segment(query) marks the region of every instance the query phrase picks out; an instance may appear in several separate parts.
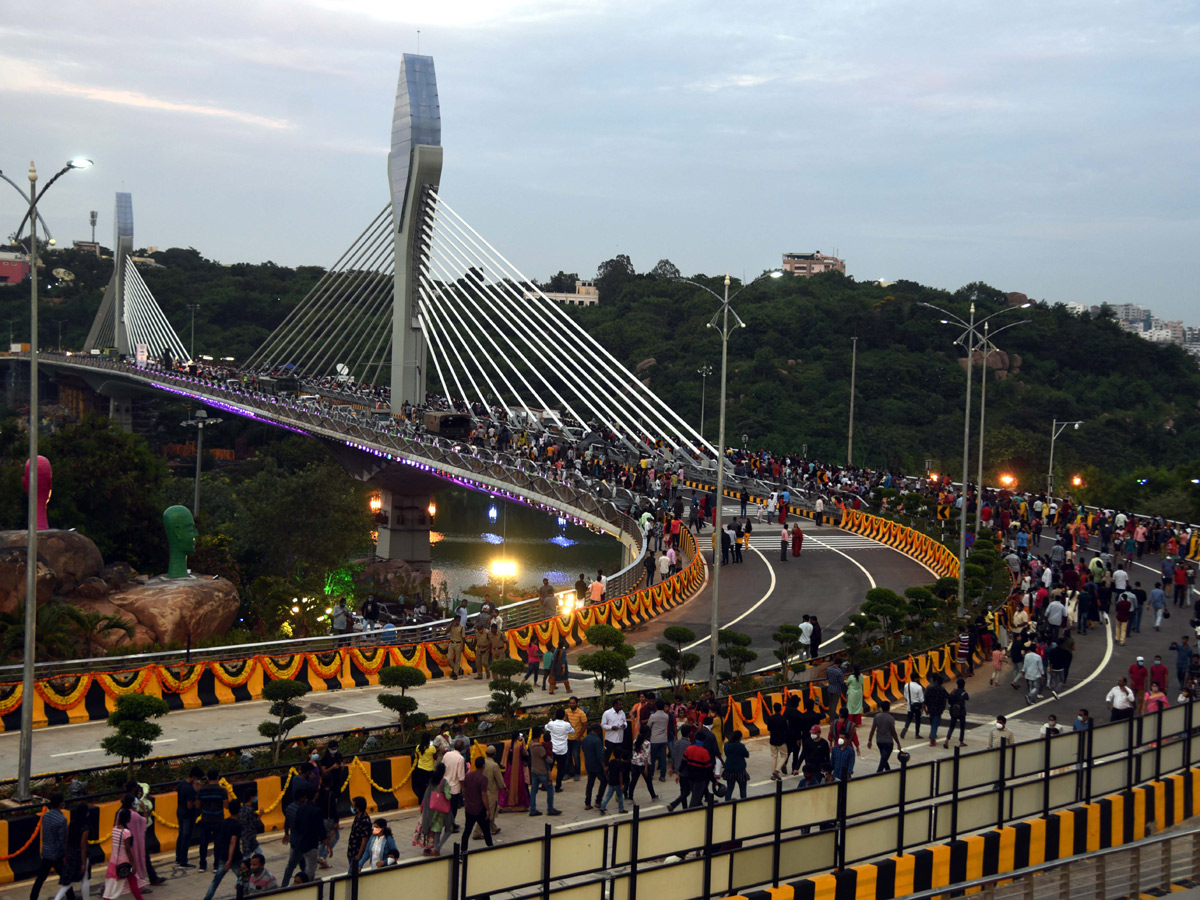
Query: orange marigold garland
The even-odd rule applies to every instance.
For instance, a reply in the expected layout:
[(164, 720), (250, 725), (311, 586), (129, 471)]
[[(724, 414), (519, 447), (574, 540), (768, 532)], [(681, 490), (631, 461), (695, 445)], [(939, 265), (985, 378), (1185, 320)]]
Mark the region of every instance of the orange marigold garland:
[(63, 712), (72, 709), (82, 701), (91, 685), (93, 676), (89, 674), (79, 676), (61, 677), (35, 681), (35, 691), (47, 705)]
[(367, 675), (376, 675), (387, 663), (389, 658), (388, 647), (375, 647), (365, 651), (355, 648), (350, 649), (351, 660), (357, 669)]
[(292, 680), (299, 670), (305, 658), (303, 654), (297, 654), (291, 656), (280, 658), (264, 656), (258, 658), (260, 663), (273, 680)]
[[(185, 693), (193, 688), (199, 680), (205, 669), (205, 663), (197, 663), (190, 666), (186, 665), (168, 666), (156, 666), (156, 672), (160, 685), (165, 692), (180, 694)], [(182, 672), (177, 676), (176, 671)]]
[(132, 672), (97, 673), (95, 677), (106, 694), (114, 700), (124, 695), (143, 692), (152, 675), (152, 667), (146, 667)]
[(329, 679), (337, 677), (340, 673), (342, 666), (342, 657), (339, 651), (331, 651), (305, 654), (310, 669), (323, 679)]
[(23, 687), (21, 683), (10, 683), (8, 684), (0, 684), (0, 716), (7, 715), (20, 707), (22, 701), (23, 691)]
[(260, 663), (260, 659), (255, 657), (236, 660), (215, 661), (208, 664), (210, 670), (217, 681), (227, 688), (234, 688), (243, 686), (248, 683)]

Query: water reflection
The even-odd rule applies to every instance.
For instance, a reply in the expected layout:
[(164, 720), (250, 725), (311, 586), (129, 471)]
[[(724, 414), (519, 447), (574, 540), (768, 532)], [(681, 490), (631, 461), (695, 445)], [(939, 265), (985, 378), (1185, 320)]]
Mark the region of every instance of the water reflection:
[(434, 497), (437, 508), (436, 531), (431, 536), (431, 579), (435, 590), (444, 585), (451, 598), (475, 586), (482, 588), (490, 583), (494, 592), (498, 585), (488, 570), (492, 561), (502, 556), (514, 560), (519, 568), (514, 582), (520, 590), (535, 589), (545, 577), (557, 588), (571, 587), (582, 572), (589, 580), (599, 568), (610, 574), (622, 566), (622, 546), (614, 536), (596, 533), (562, 518), (465, 489), (448, 488)]

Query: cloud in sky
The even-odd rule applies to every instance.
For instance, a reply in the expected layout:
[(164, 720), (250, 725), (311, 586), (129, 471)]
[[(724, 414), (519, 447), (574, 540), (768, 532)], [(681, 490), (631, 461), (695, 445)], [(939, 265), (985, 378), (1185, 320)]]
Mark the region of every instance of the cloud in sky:
[[(978, 279), (1049, 300), (1135, 302), (1200, 323), (1189, 265), (1197, 242), (1200, 9), (1176, 0), (1151, 5), (1011, 2), (962, 5), (942, 0), (666, 3), (659, 0), (450, 0), (426, 6), (369, 0), (214, 0), (200, 4), (64, 2), (52, 22), (15, 12), (0, 29), (0, 113), (10, 125), (0, 168), (15, 169), (33, 156), (44, 168), (81, 151), (96, 158), (96, 168), (55, 186), (45, 210), (57, 235), (84, 237), (89, 208), (109, 219), (115, 190), (133, 192), (139, 244), (194, 246), (220, 260), (332, 263), (387, 200), (385, 161), (400, 53), (420, 50), (436, 57), (446, 150), (441, 194), (529, 276), (545, 277), (561, 268), (589, 275), (604, 258), (627, 252), (640, 270), (668, 257), (686, 271), (757, 273), (790, 250), (839, 250), (856, 278), (910, 278), (950, 288)], [(0, 217), (18, 215), (16, 192), (0, 196)]]

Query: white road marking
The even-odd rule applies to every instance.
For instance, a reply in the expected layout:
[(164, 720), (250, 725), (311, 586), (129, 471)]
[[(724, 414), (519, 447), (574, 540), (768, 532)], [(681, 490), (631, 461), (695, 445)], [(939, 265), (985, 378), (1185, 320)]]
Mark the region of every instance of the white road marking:
[[(1079, 690), (1097, 678), (1107, 666), (1113, 654), (1114, 648), (1114, 639), (1111, 624), (1103, 626), (1105, 631), (1107, 643), (1105, 654), (1097, 667), (1085, 678), (1074, 686), (1059, 692), (1059, 699)], [(1018, 718), (1024, 714), (1032, 711), (1048, 703), (1055, 702), (1052, 694), (1049, 698), (1023, 707), (1006, 715), (1008, 719)]]
[[(61, 753), (51, 754), (52, 758), (71, 756), (87, 753), (103, 752), (102, 748), (92, 748)], [(156, 745), (174, 742), (178, 739), (170, 738), (172, 739), (163, 739), (151, 742)]]
[[(777, 586), (777, 579), (772, 566), (767, 561), (765, 556), (753, 547), (749, 548), (759, 555), (768, 570), (771, 580), (768, 590), (753, 606), (737, 617), (722, 627), (726, 628), (731, 627), (750, 615), (769, 599)], [(681, 649), (685, 651), (710, 641), (712, 634), (710, 633), (685, 646)], [(648, 660), (630, 667), (631, 670), (653, 664), (661, 664), (661, 660), (657, 659)]]

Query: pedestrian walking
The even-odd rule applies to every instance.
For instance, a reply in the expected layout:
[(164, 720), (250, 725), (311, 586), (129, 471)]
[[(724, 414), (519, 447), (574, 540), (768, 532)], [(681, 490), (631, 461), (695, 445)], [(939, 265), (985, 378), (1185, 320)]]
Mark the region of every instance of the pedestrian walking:
[(869, 734), (867, 746), (869, 750), (878, 733), (877, 743), (880, 754), (880, 762), (876, 772), (890, 771), (890, 758), (894, 748), (899, 742), (899, 737), (896, 732), (895, 720), (890, 711), (890, 702), (885, 700), (879, 703), (879, 711), (873, 717), (871, 730)]
[(907, 707), (905, 724), (900, 736), (902, 738), (906, 737), (909, 727), (915, 725), (915, 737), (920, 738), (921, 717), (925, 700), (925, 692), (923, 686), (917, 681), (914, 672), (914, 677), (904, 685), (903, 694)]

